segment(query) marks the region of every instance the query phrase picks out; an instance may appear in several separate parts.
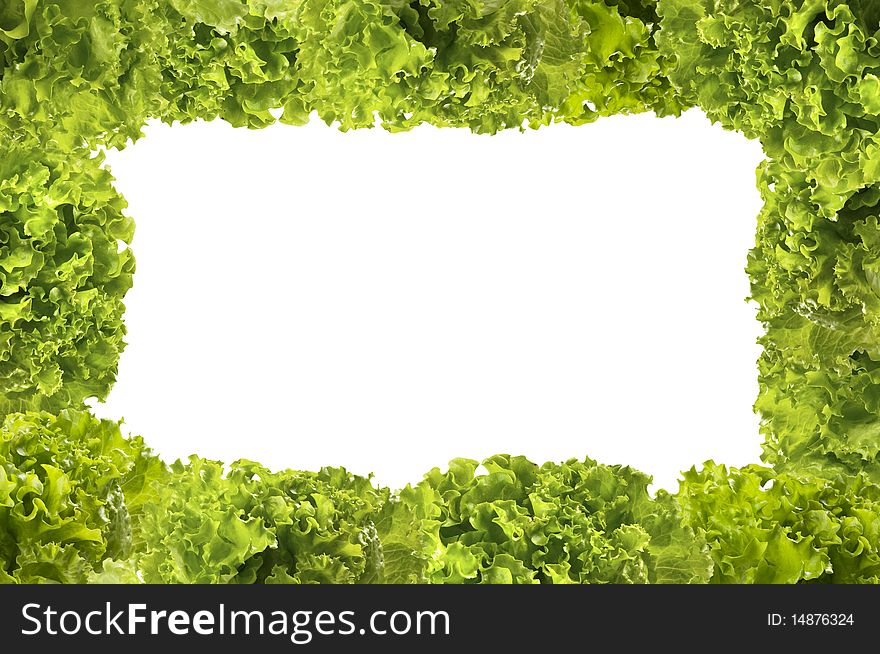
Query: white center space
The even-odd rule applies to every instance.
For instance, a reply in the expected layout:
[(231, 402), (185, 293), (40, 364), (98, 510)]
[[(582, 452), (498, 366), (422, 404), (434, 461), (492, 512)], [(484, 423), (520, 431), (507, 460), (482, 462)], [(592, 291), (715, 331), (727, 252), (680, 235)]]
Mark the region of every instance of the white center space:
[(273, 468), (315, 469), (341, 465), (397, 488), (455, 457), (482, 458), (495, 453), (523, 454), (538, 462), (588, 456), (605, 463), (626, 463), (654, 475), (656, 484), (674, 491), (679, 471), (710, 458), (736, 465), (758, 461), (760, 437), (754, 413), (758, 325), (743, 270), (760, 206), (754, 171), (762, 157), (759, 145), (711, 124), (697, 111), (680, 118), (618, 117), (581, 127), (563, 126), (485, 136), (427, 127), (397, 135), (375, 130), (341, 133), (318, 122), (299, 128), (279, 126), (254, 133), (218, 122), (172, 127), (152, 123), (143, 141), (107, 156), (138, 225), (134, 248), (139, 263), (134, 287), (127, 299), (128, 347), (120, 361), (119, 380), (99, 415), (120, 419), (169, 460), (194, 453), (221, 460), (256, 459)]

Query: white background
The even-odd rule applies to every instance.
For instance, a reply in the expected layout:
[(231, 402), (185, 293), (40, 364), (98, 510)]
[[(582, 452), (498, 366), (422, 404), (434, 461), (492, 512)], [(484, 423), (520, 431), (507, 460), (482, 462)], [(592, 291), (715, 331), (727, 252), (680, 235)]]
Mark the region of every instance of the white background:
[(168, 460), (197, 453), (222, 460), (253, 458), (274, 468), (342, 465), (358, 473), (375, 472), (378, 482), (400, 487), (454, 457), (481, 458), (498, 452), (524, 454), (539, 462), (589, 455), (605, 463), (627, 463), (654, 475), (657, 485), (674, 490), (679, 471), (712, 458), (735, 466), (758, 460), (760, 439), (754, 414), (758, 325), (743, 270), (760, 204), (753, 173), (762, 156), (759, 145), (711, 124), (694, 110), (681, 118), (615, 117), (582, 127), (557, 126), (490, 137), (427, 127), (394, 136), (377, 129), (343, 134), (316, 121), (304, 128), (278, 126), (254, 133), (221, 123), (148, 127), (146, 140), (108, 158), (138, 225), (134, 246), (139, 270), (127, 302), (128, 348), (121, 359), (118, 384), (98, 414), (125, 422)]

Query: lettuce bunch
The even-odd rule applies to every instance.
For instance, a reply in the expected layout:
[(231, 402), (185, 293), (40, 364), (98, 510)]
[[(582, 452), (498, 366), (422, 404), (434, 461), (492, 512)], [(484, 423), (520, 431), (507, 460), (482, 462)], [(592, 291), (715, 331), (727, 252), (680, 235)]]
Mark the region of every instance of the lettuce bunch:
[(126, 439), (121, 435), (118, 424), (96, 420), (86, 413), (66, 411), (57, 416), (46, 413), (15, 414), (8, 416), (0, 429), (0, 583), (81, 583), (98, 578), (104, 573), (105, 561), (111, 569), (115, 561), (127, 561), (136, 549), (133, 526), (142, 507), (154, 500), (154, 482), (162, 478), (164, 467), (150, 452), (140, 438)]
[(653, 110), (661, 114), (678, 114), (682, 107), (665, 74), (668, 63), (653, 41), (657, 23), (653, 2), (631, 4), (590, 0), (508, 0), (487, 4), (471, 0), (361, 1), (311, 0), (301, 3), (281, 3), (270, 0), (195, 2), (171, 0), (164, 5), (165, 17), (174, 30), (163, 65), (167, 83), (162, 93), (169, 103), (166, 119), (181, 120), (219, 116), (233, 124), (260, 128), (275, 121), (273, 109), (282, 109), (280, 121), (294, 125), (307, 121), (311, 112), (343, 129), (373, 126), (378, 119), (386, 129), (401, 130), (426, 122), (441, 126), (460, 126), (491, 133), (508, 127), (537, 126), (557, 119), (578, 124), (615, 113)]
[(0, 8), (0, 139), (16, 141), (25, 134), (34, 135), (41, 143), (59, 146), (68, 152), (85, 146), (109, 145), (121, 148), (140, 135), (145, 120), (161, 111), (162, 98), (158, 91), (163, 75), (158, 55), (167, 48), (167, 26), (157, 18), (161, 3), (155, 0), (110, 0), (91, 2), (75, 0), (7, 0)]
[(158, 491), (158, 500), (147, 507), (139, 525), (144, 544), (137, 561), (146, 583), (353, 583), (380, 573), (382, 550), (373, 518), (389, 495), (387, 490), (374, 488), (369, 479), (352, 475), (341, 469), (324, 469), (317, 473), (285, 471), (276, 474), (255, 463), (240, 460), (226, 469), (220, 463), (193, 457), (187, 465), (176, 463)]
[(678, 497), (686, 523), (708, 542), (713, 562), (712, 583), (880, 583), (880, 487), (859, 475), (845, 481), (833, 481), (805, 475), (778, 474), (765, 467), (754, 465), (737, 470), (709, 462), (703, 469), (685, 472)]
[(135, 265), (129, 245), (135, 228), (132, 220), (123, 213), (126, 203), (113, 187), (102, 156), (70, 156), (53, 148), (38, 148), (30, 144), (7, 146), (0, 144), (0, 334), (0, 416), (12, 411), (31, 409), (57, 410), (81, 406), (85, 397), (105, 397), (115, 380), (118, 357), (124, 345), (123, 297), (131, 286)]
[(464, 459), (454, 460), (446, 473), (434, 468), (421, 483), (400, 493), (402, 500), (420, 520), (424, 531), (435, 544), (428, 568), (429, 580), (434, 583), (704, 583), (711, 573), (711, 564), (700, 540), (681, 522), (674, 500), (663, 492), (651, 500), (647, 490), (651, 478), (628, 467), (600, 465), (589, 459), (539, 466), (522, 457), (496, 456), (483, 462), (484, 474), (477, 474), (478, 462)]

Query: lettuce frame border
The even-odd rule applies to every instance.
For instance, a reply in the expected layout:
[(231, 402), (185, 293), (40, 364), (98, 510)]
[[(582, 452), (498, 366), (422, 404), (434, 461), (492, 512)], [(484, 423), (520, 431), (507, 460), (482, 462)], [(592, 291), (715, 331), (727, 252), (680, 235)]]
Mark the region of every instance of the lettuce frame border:
[[(561, 581), (876, 582), (880, 573), (880, 492), (880, 10), (867, 0), (501, 0), (487, 4), (465, 0), (196, 0), (103, 0), (11, 0), (0, 11), (0, 412), (7, 416), (0, 443), (0, 581), (115, 579), (164, 581), (314, 581), (557, 582)], [(538, 467), (513, 456), (489, 459), (487, 476), (461, 460), (396, 494), (342, 472), (280, 473), (271, 486), (256, 481), (276, 474), (245, 463), (226, 475), (201, 458), (167, 468), (136, 441), (109, 451), (91, 433), (114, 433), (114, 427), (79, 412), (86, 398), (107, 396), (124, 342), (123, 299), (134, 274), (133, 227), (97, 148), (127, 146), (150, 117), (172, 123), (219, 117), (239, 127), (305, 123), (313, 113), (344, 130), (375, 125), (397, 132), (424, 123), (489, 133), (562, 121), (580, 125), (617, 112), (673, 115), (697, 105), (713, 120), (761, 142), (768, 157), (757, 172), (764, 203), (747, 269), (766, 330), (759, 367), (764, 465), (732, 470), (711, 463), (685, 473), (678, 496), (648, 497), (643, 474), (590, 461)], [(181, 494), (197, 495), (193, 482), (204, 495), (203, 517), (230, 501), (235, 511), (217, 513), (216, 524), (230, 530), (218, 541), (196, 539)], [(189, 543), (170, 570), (159, 565), (175, 542)], [(167, 496), (144, 480), (165, 480)], [(290, 526), (300, 520), (311, 526), (297, 536)], [(294, 496), (305, 516), (286, 506)], [(161, 537), (147, 543), (145, 525)], [(282, 539), (296, 541), (282, 557)], [(572, 504), (574, 489), (590, 489)], [(533, 546), (516, 546), (527, 535)]]

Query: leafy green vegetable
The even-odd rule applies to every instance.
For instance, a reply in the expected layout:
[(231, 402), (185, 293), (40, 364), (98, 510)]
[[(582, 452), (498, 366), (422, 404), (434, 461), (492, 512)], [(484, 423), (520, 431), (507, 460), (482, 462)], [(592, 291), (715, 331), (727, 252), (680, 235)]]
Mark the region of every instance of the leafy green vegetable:
[(521, 457), (495, 456), (483, 462), (486, 474), (476, 474), (478, 462), (461, 459), (452, 462), (447, 473), (434, 468), (417, 487), (406, 489), (400, 496), (422, 521), (424, 531), (432, 536), (434, 555), (428, 568), (432, 583), (704, 583), (711, 573), (711, 564), (695, 534), (681, 524), (673, 499), (663, 493), (653, 501), (647, 491), (650, 478), (627, 467), (599, 465), (590, 459), (538, 466)]
[(795, 583), (801, 581), (832, 583), (880, 583), (880, 487), (858, 476), (846, 481), (831, 482), (814, 477), (777, 474), (767, 468), (755, 465), (736, 470), (709, 462), (702, 470), (693, 469), (685, 473), (679, 497), (685, 521), (708, 541), (714, 564), (713, 583)]
[(0, 289), (0, 413), (31, 408), (57, 410), (70, 406), (79, 407), (87, 396), (105, 397), (115, 379), (117, 360), (123, 345), (122, 298), (131, 285), (135, 261), (128, 246), (133, 234), (133, 222), (122, 213), (126, 202), (113, 190), (109, 173), (102, 167), (103, 157), (71, 156), (57, 150), (15, 146), (5, 149), (0, 145)]
[(760, 368), (761, 393), (756, 405), (763, 418), (765, 461), (781, 469), (835, 478), (865, 472), (874, 481), (880, 481), (880, 408), (876, 400), (876, 361), (880, 361), (880, 322), (877, 275), (880, 129), (880, 50), (876, 47), (880, 22), (876, 3), (841, 0), (761, 0), (745, 4), (714, 0), (658, 0), (661, 28), (656, 40), (662, 49), (677, 54), (668, 76), (688, 101), (701, 106), (711, 118), (761, 141), (768, 158), (759, 170), (759, 185), (765, 200), (749, 265), (753, 298), (760, 303), (760, 316), (767, 328)]
[[(181, 582), (560, 583), (579, 582), (877, 582), (880, 449), (880, 4), (866, 0), (411, 0), (96, 0), (9, 0), (0, 7), (0, 416), (7, 416), (0, 432), (0, 581)], [(482, 464), (460, 459), (397, 494), (341, 470), (272, 472), (250, 461), (225, 466), (196, 457), (168, 468), (136, 439), (123, 439), (117, 426), (79, 411), (87, 399), (107, 397), (124, 344), (123, 299), (133, 280), (132, 223), (99, 149), (127, 147), (150, 118), (172, 123), (215, 118), (256, 129), (279, 121), (297, 126), (315, 116), (344, 130), (379, 125), (394, 132), (425, 123), (489, 133), (562, 121), (578, 125), (617, 113), (675, 114), (698, 105), (711, 119), (761, 142), (768, 157), (757, 172), (764, 203), (747, 268), (763, 325), (759, 399), (766, 465), (730, 470), (712, 463), (685, 473), (678, 496), (647, 494), (648, 477), (629, 468), (579, 461), (537, 466), (521, 457), (496, 456)]]
[(83, 412), (66, 412), (57, 417), (42, 412), (7, 416), (0, 440), (0, 580), (111, 583), (569, 583), (591, 582), (680, 583), (706, 582), (712, 569), (703, 541), (682, 523), (674, 498), (663, 494), (652, 500), (647, 493), (649, 478), (628, 468), (603, 466), (589, 460), (537, 466), (520, 457), (497, 456), (484, 462), (489, 474), (476, 474), (477, 462), (456, 459), (447, 474), (435, 469), (421, 483), (396, 495), (342, 469), (324, 469), (317, 473), (288, 471), (274, 472), (246, 460), (228, 466), (195, 457), (167, 468), (144, 448), (142, 440), (122, 438), (118, 424), (97, 420)]
[(464, 126), (482, 132), (559, 120), (580, 123), (615, 113), (654, 110), (662, 114), (677, 114), (682, 108), (665, 76), (666, 64), (652, 40), (656, 22), (651, 3), (636, 8), (637, 15), (629, 15), (625, 5), (591, 0), (505, 0), (489, 4), (471, 0), (361, 1), (311, 0), (293, 5), (263, 0), (188, 3), (174, 0), (166, 4), (165, 15), (173, 29), (169, 51), (162, 62), (168, 84), (161, 93), (170, 104), (164, 119), (181, 120), (219, 116), (233, 124), (260, 128), (275, 121), (270, 109), (283, 108), (282, 123), (302, 124), (313, 110), (328, 123), (337, 121), (341, 129), (372, 126), (378, 118), (387, 129), (402, 130), (424, 122), (445, 126)]
[(120, 147), (141, 135), (141, 128), (148, 117), (161, 111), (163, 99), (157, 92), (163, 78), (158, 55), (168, 48), (167, 38), (168, 26), (156, 19), (161, 3), (155, 0), (109, 0), (90, 2), (75, 0), (12, 0), (0, 8), (0, 135), (3, 141), (20, 139), (24, 132), (33, 135), (42, 143), (60, 146), (66, 151), (74, 150), (86, 143), (92, 146), (107, 144)]
[[(374, 519), (388, 498), (388, 491), (374, 488), (368, 479), (354, 476), (341, 469), (325, 469), (317, 473), (287, 471), (275, 474), (253, 462), (238, 461), (225, 470), (222, 464), (192, 456), (188, 465), (174, 464), (171, 478), (162, 483), (157, 501), (146, 505), (139, 529), (145, 541), (140, 566), (146, 583), (353, 583), (365, 578), (378, 581), (382, 574), (383, 551)], [(389, 559), (397, 555), (392, 548)]]
[(153, 481), (161, 478), (164, 467), (155, 465), (156, 461), (140, 439), (124, 439), (117, 423), (96, 420), (87, 413), (66, 411), (57, 416), (41, 413), (8, 415), (0, 430), (0, 581), (24, 583), (60, 582), (81, 583), (112, 559), (126, 560), (133, 552), (132, 519), (137, 519), (137, 507), (126, 502), (125, 489), (148, 469)]

